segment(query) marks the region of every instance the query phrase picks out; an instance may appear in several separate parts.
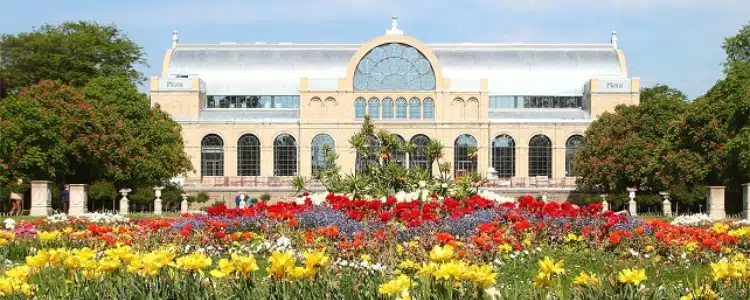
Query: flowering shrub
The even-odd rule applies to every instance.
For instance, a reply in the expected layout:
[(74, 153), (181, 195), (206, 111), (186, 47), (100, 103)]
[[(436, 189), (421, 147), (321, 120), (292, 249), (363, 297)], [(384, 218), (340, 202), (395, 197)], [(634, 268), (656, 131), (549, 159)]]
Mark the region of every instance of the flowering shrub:
[(126, 220), (111, 216), (76, 218), (57, 216), (35, 221), (20, 221), (0, 233), (0, 255), (9, 261), (0, 265), (0, 296), (15, 298), (37, 297), (42, 298), (216, 299), (237, 298), (262, 299), (681, 299), (748, 299), (750, 287), (750, 227), (717, 221), (701, 226), (687, 226), (656, 220), (646, 221), (601, 210), (601, 205), (576, 206), (569, 203), (546, 203), (527, 196), (509, 202), (483, 193), (467, 198), (413, 197), (354, 200), (344, 195), (308, 195), (288, 203), (257, 203), (241, 210), (217, 205), (202, 213), (188, 213), (177, 219)]

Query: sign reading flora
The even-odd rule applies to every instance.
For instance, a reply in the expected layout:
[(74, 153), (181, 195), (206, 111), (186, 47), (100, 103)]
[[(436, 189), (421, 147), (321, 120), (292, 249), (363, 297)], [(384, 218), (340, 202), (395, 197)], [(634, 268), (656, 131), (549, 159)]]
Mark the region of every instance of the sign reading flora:
[(593, 92), (616, 93), (626, 93), (631, 92), (631, 79), (599, 79), (598, 89)]
[(193, 79), (188, 78), (159, 78), (158, 85), (159, 91), (188, 91), (192, 90)]

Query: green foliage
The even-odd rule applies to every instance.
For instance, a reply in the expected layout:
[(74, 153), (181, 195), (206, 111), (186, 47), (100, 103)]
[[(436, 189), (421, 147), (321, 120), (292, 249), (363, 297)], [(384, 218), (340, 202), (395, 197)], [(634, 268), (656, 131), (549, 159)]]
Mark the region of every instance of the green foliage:
[(170, 209), (178, 209), (181, 202), (182, 198), (183, 191), (181, 186), (173, 183), (169, 183), (164, 186), (161, 197), (164, 206)]
[(128, 197), (129, 200), (131, 200), (131, 205), (135, 206), (140, 209), (144, 209), (150, 207), (153, 203), (156, 198), (152, 187), (136, 187), (133, 191)]
[(44, 25), (32, 32), (0, 36), (0, 77), (4, 78), (12, 95), (24, 88), (33, 85), (42, 80), (58, 80), (68, 85), (79, 87), (86, 85), (92, 78), (98, 77), (121, 76), (134, 83), (145, 79), (142, 73), (137, 70), (138, 65), (145, 65), (145, 55), (141, 47), (127, 37), (115, 25), (100, 25), (94, 22), (78, 21), (80, 22), (68, 22), (58, 25)]
[(298, 193), (304, 190), (305, 190), (305, 186), (306, 184), (303, 177), (299, 176), (294, 176), (292, 179), (292, 185), (296, 188), (296, 192)]
[(203, 192), (200, 192), (194, 196), (189, 196), (188, 198), (188, 202), (191, 203), (204, 203), (208, 201), (209, 200), (209, 196), (207, 193)]
[(267, 202), (271, 200), (271, 196), (268, 192), (264, 193), (260, 196), (260, 200), (264, 202)]
[(61, 183), (65, 182), (84, 183), (105, 180), (126, 186), (163, 184), (167, 179), (193, 169), (185, 153), (179, 125), (158, 108), (151, 108), (149, 99), (124, 78), (96, 78), (81, 90), (53, 81), (43, 81), (4, 100), (0, 105), (0, 136), (4, 137), (0, 142), (0, 178), (33, 178)]
[(727, 63), (730, 64), (736, 62), (750, 62), (750, 24), (746, 24), (748, 25), (744, 25), (736, 35), (726, 38), (724, 42), (723, 47), (727, 55)]
[(106, 206), (111, 203), (118, 196), (118, 192), (116, 188), (112, 182), (101, 180), (99, 180), (90, 185), (87, 192), (89, 200), (89, 206), (93, 208), (94, 211)]
[(102, 201), (111, 200), (115, 198), (118, 194), (117, 190), (112, 182), (100, 180), (93, 183), (88, 189), (88, 198), (92, 200), (98, 200)]
[(575, 168), (583, 178), (579, 182), (580, 188), (585, 191), (599, 190), (604, 192), (615, 191), (622, 191), (631, 186), (643, 186), (656, 190), (662, 190), (666, 187), (658, 171), (661, 164), (659, 153), (663, 146), (662, 139), (673, 123), (687, 107), (684, 94), (666, 86), (658, 85), (651, 88), (646, 88), (641, 91), (641, 106), (618, 106), (614, 113), (606, 113), (592, 123), (586, 132), (586, 141), (584, 146), (577, 154), (574, 162)]

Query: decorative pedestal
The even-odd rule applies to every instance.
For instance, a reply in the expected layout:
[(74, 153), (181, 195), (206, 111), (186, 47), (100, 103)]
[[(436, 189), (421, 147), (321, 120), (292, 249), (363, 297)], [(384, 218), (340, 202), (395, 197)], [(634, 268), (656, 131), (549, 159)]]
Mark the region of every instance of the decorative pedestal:
[(609, 204), (606, 199), (607, 197), (606, 193), (599, 196), (602, 198), (602, 203), (601, 201), (602, 207), (602, 212), (605, 212), (610, 210)]
[(742, 213), (744, 219), (750, 219), (750, 183), (747, 183), (742, 185), (743, 195), (743, 209)]
[(121, 193), (122, 197), (120, 200), (120, 207), (119, 214), (121, 215), (125, 215), (129, 214), (129, 200), (127, 197), (128, 193), (130, 193), (132, 189), (121, 189), (119, 192)]
[(709, 186), (706, 193), (707, 199), (707, 210), (710, 217), (716, 219), (724, 219), (726, 216), (724, 200), (725, 198), (725, 186)]
[(51, 181), (31, 181), (31, 205), (30, 216), (50, 216), (53, 212), (51, 206)]
[(662, 212), (663, 216), (670, 217), (672, 216), (671, 203), (669, 200), (669, 192), (661, 192), (659, 193), (664, 199), (662, 203)]
[(629, 212), (631, 216), (637, 216), (637, 204), (634, 200), (636, 196), (636, 193), (637, 189), (633, 188), (628, 188), (627, 190), (629, 193), (629, 197), (630, 199), (628, 203), (628, 212)]
[(70, 184), (70, 204), (68, 214), (70, 216), (80, 216), (88, 212), (87, 209), (87, 184)]
[(182, 195), (181, 208), (181, 213), (184, 214), (188, 212), (188, 196), (186, 195)]
[(162, 200), (160, 199), (161, 195), (161, 191), (163, 190), (163, 187), (154, 187), (154, 191), (156, 198), (154, 201), (154, 214), (162, 214)]

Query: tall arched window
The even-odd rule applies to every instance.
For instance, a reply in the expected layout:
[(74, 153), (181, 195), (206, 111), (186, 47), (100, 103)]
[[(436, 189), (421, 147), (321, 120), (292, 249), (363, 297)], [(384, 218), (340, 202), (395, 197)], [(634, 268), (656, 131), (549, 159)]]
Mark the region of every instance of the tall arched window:
[(573, 168), (573, 161), (576, 154), (578, 150), (584, 146), (584, 140), (583, 136), (579, 135), (570, 136), (566, 142), (566, 176), (577, 176), (577, 172)]
[(369, 100), (368, 106), (369, 105), (368, 109), (368, 113), (374, 121), (380, 118), (380, 111), (379, 113), (380, 107), (380, 103), (378, 99), (374, 97)]
[(421, 119), (421, 104), (419, 98), (414, 97), (410, 99), (409, 106), (410, 113), (408, 114), (410, 115), (409, 119), (411, 119), (416, 120)]
[(297, 149), (296, 140), (290, 135), (286, 134), (282, 134), (277, 136), (274, 142), (274, 176), (297, 176)]
[(432, 167), (430, 163), (430, 158), (426, 155), (425, 151), (427, 146), (430, 142), (430, 138), (421, 134), (419, 134), (412, 137), (411, 142), (414, 146), (414, 148), (409, 157), (409, 162), (410, 168), (418, 167), (424, 170), (432, 171)]
[(431, 64), (424, 55), (415, 48), (406, 44), (394, 43), (387, 43), (375, 47), (362, 58), (358, 64), (353, 78), (354, 90), (377, 91), (419, 91), (434, 90), (436, 86), (435, 76)]
[(401, 97), (396, 100), (396, 119), (399, 120), (406, 120), (407, 116), (407, 103), (405, 98)]
[(432, 98), (425, 98), (423, 101), (423, 119), (429, 120), (434, 119), (434, 102)]
[(529, 165), (529, 177), (542, 176), (552, 177), (552, 144), (550, 139), (544, 135), (537, 135), (532, 137), (529, 143), (529, 159), (528, 157)]
[(365, 99), (360, 97), (355, 100), (355, 119), (364, 119), (365, 113), (366, 115), (366, 103)]
[(497, 172), (498, 177), (506, 178), (515, 176), (515, 143), (512, 137), (505, 135), (498, 135), (493, 141), (493, 147), (492, 166)]
[(477, 170), (477, 161), (476, 150), (478, 146), (476, 139), (472, 136), (467, 134), (460, 135), (462, 136), (457, 137), (454, 143), (454, 164), (455, 176), (457, 177), (470, 174)]
[(391, 98), (387, 97), (382, 100), (382, 119), (386, 120), (393, 119), (393, 109), (394, 109), (393, 105), (393, 101)]
[(377, 137), (370, 135), (368, 137), (367, 146), (366, 144), (367, 151), (366, 155), (358, 151), (356, 159), (355, 171), (358, 172), (365, 170), (369, 164), (379, 164), (379, 160), (380, 142)]
[(326, 134), (317, 134), (313, 139), (311, 144), (312, 162), (312, 170), (313, 174), (317, 171), (325, 170), (328, 167), (327, 162), (327, 158), (329, 154), (335, 154), (335, 144), (333, 139), (330, 135)]
[[(393, 152), (392, 157), (392, 161), (402, 166), (402, 167), (406, 167), (406, 153), (403, 152), (399, 149), (395, 149)], [(403, 145), (405, 142), (404, 138), (399, 135), (395, 134), (394, 136), (396, 140), (397, 140), (399, 144)]]
[(224, 176), (224, 161), (223, 142), (222, 138), (214, 134), (209, 134), (204, 137), (201, 142), (201, 176)]
[(237, 176), (260, 176), (260, 143), (258, 138), (254, 135), (250, 134), (245, 134), (238, 141), (237, 152), (238, 150), (237, 163)]

